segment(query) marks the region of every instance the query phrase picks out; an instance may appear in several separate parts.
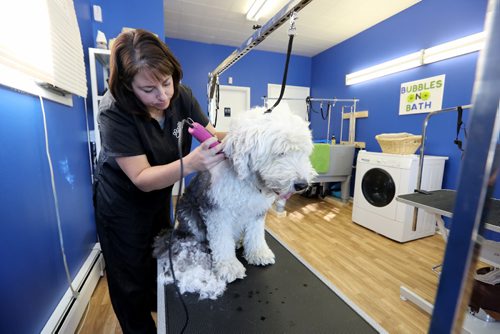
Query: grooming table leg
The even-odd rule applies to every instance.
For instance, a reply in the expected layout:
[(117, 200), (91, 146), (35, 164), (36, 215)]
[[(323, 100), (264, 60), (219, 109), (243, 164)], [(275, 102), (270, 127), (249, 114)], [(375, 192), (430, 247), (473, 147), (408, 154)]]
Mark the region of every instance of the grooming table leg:
[(435, 214), (435, 218), (438, 226), (438, 228), (445, 242), (447, 242), (448, 236), (448, 232), (446, 228), (443, 220), (440, 214)]
[(410, 290), (403, 286), (401, 286), (400, 289), (400, 299), (405, 301), (409, 301), (413, 303), (420, 308), (426, 312), (430, 314), (432, 314), (433, 306), (434, 305), (425, 300), (421, 297)]
[[(165, 313), (166, 309), (165, 292), (165, 286), (157, 280), (157, 333), (160, 334), (166, 334), (166, 324)], [(160, 273), (162, 269), (160, 265), (160, 261), (157, 261), (158, 271), (158, 273)]]

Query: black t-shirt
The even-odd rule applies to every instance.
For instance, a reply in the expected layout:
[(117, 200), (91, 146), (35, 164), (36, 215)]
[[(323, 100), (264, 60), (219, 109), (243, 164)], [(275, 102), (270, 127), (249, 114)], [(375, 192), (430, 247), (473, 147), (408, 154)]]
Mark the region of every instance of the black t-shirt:
[[(178, 145), (179, 131), (182, 120), (189, 117), (204, 126), (208, 124), (209, 120), (192, 94), (191, 90), (185, 86), (179, 84), (179, 94), (166, 110), (163, 130), (155, 119), (147, 119), (120, 109), (109, 91), (105, 95), (100, 103), (98, 121), (101, 138), (101, 149), (97, 164), (96, 183), (96, 190), (100, 203), (99, 208), (106, 208), (104, 215), (110, 218), (138, 220), (144, 219), (164, 210), (170, 211), (170, 198), (172, 186), (162, 189), (149, 192), (143, 192), (136, 187), (116, 163), (115, 157), (134, 156), (145, 154), (151, 166), (164, 165), (179, 159)], [(183, 128), (182, 141), (183, 157), (189, 153), (192, 139), (185, 124)]]

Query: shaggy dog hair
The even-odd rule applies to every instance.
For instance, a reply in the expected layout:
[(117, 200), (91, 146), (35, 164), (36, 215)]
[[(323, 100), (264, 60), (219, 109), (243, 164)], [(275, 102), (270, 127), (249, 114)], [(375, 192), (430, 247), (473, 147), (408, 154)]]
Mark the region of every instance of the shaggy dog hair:
[(249, 264), (261, 266), (269, 265), (275, 263), (275, 257), (265, 240), (265, 214), (277, 198), (287, 199), (295, 192), (305, 190), (315, 174), (309, 159), (313, 146), (311, 135), (307, 122), (290, 112), (278, 111), (263, 113), (264, 109), (253, 109), (233, 121), (229, 131), (223, 141), (223, 151), (227, 159), (208, 171), (201, 172), (193, 178), (179, 202), (177, 214), (178, 224), (175, 230), (158, 237), (155, 242), (154, 254), (159, 260), (161, 269), (157, 276), (161, 283), (168, 284), (173, 282), (169, 260), (169, 249), (172, 253), (172, 262), (177, 283), (181, 293), (188, 292), (198, 293), (201, 299), (208, 298), (215, 299), (223, 293), (227, 283), (244, 278), (246, 269), (236, 256), (236, 249), (242, 245), (244, 257)]

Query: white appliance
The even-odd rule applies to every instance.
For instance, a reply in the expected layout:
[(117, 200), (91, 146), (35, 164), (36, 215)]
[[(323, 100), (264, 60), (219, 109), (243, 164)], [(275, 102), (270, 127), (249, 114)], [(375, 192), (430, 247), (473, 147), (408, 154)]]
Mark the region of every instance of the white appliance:
[[(357, 159), (352, 217), (352, 221), (398, 242), (404, 242), (427, 236), (434, 235), (436, 228), (435, 216), (419, 209), (416, 231), (412, 231), (413, 213), (415, 207), (396, 201), (397, 195), (413, 193), (416, 187), (418, 174), (419, 156), (415, 155), (400, 155), (374, 152), (360, 151)], [(425, 156), (422, 176), (421, 189), (428, 190), (441, 190), (445, 161), (449, 158), (440, 156)]]

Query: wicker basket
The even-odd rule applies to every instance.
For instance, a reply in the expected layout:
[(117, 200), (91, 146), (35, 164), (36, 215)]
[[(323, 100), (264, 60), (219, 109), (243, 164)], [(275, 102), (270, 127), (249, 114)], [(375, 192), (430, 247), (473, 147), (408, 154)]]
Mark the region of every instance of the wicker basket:
[(384, 153), (397, 154), (405, 155), (408, 154), (414, 154), (420, 146), (422, 142), (422, 135), (415, 135), (408, 133), (388, 133), (386, 134), (380, 134), (375, 136), (375, 137)]

